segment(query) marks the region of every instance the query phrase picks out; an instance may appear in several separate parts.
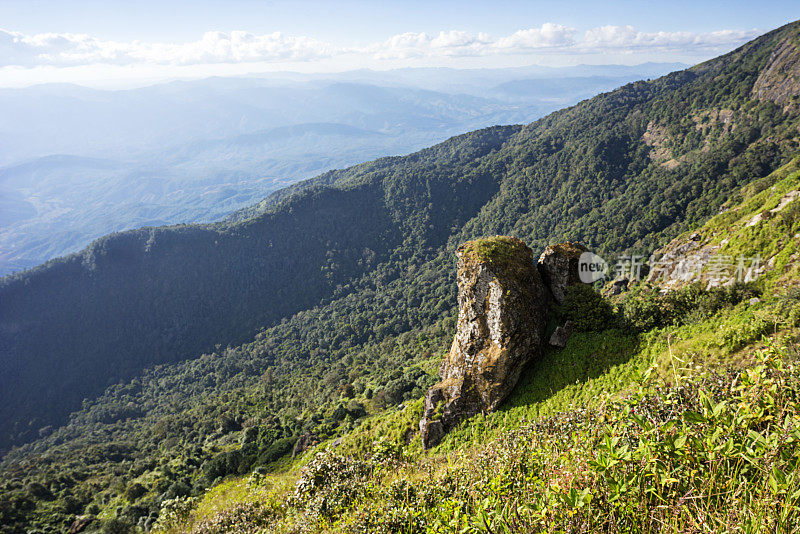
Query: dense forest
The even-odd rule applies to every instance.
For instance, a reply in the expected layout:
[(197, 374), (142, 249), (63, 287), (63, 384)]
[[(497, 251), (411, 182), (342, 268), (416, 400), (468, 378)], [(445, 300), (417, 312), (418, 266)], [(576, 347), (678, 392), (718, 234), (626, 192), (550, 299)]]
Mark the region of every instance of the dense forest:
[[(7, 455), (3, 468), (8, 474), (0, 517), (8, 532), (35, 519), (36, 527), (57, 532), (78, 512), (115, 505), (122, 521), (149, 521), (164, 499), (195, 494), (226, 475), (245, 472), (283, 457), (301, 434), (313, 433), (323, 439), (354, 427), (362, 416), (417, 399), (434, 380), (439, 357), (453, 334), (455, 298), (453, 251), (460, 242), (481, 235), (504, 234), (520, 237), (537, 252), (553, 241), (576, 240), (609, 257), (629, 250), (647, 253), (717, 213), (743, 186), (772, 172), (799, 152), (799, 91), (773, 82), (785, 63), (798, 61), (799, 23), (770, 33), (722, 57), (660, 79), (633, 83), (523, 126), (494, 127), (462, 135), (415, 154), (378, 160), (323, 175), (274, 196), (217, 224), (144, 229), (107, 236), (81, 252), (3, 279), (0, 283), (0, 391), (0, 449), (23, 445)], [(793, 46), (796, 55), (774, 53)], [(131, 481), (149, 477), (150, 487)]]

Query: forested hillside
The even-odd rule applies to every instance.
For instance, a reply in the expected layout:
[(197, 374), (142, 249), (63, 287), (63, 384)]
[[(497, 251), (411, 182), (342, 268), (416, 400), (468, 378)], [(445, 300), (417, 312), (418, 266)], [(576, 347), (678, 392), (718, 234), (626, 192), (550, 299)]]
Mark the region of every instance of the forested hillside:
[[(48, 263), (42, 267), (4, 280), (2, 290), (2, 319), (5, 367), (0, 382), (8, 400), (0, 410), (6, 447), (14, 436), (29, 438), (42, 426), (59, 422), (87, 396), (93, 396), (111, 384), (130, 378), (149, 365), (177, 361), (213, 349), (216, 344), (237, 345), (252, 337), (259, 327), (272, 324), (334, 296), (351, 292), (346, 286), (365, 273), (378, 273), (387, 280), (397, 277), (398, 250), (414, 242), (413, 257), (443, 245), (452, 227), (461, 227), (496, 191), (498, 175), (469, 165), (498, 146), (518, 128), (496, 128), (466, 135), (412, 157), (380, 161), (352, 172), (367, 176), (380, 172), (397, 176), (392, 180), (369, 179), (332, 188), (309, 188), (258, 217), (234, 224), (143, 229), (102, 238), (82, 253)], [(405, 178), (410, 169), (427, 177), (424, 181)]]
[[(419, 397), (432, 380), (441, 353), (452, 334), (455, 299), (452, 253), (457, 244), (475, 236), (503, 233), (521, 238), (538, 253), (548, 243), (570, 239), (609, 255), (633, 249), (645, 253), (712, 216), (745, 185), (769, 174), (798, 153), (800, 85), (775, 83), (774, 72), (796, 71), (800, 25), (795, 23), (768, 34), (723, 57), (653, 81), (632, 83), (525, 126), (496, 127), (466, 134), (406, 157), (388, 158), (323, 175), (216, 225), (145, 229), (104, 237), (80, 253), (4, 279), (0, 288), (0, 334), (2, 338), (2, 447), (42, 438), (8, 455), (5, 468), (28, 483), (9, 482), (4, 522), (20, 525), (35, 515), (41, 527), (62, 524), (86, 506), (119, 505), (120, 517), (145, 518), (164, 498), (198, 492), (227, 474), (243, 473), (281, 457), (301, 433), (313, 432), (323, 439), (352, 428), (364, 414)], [(58, 487), (31, 486), (59, 477)], [(69, 412), (84, 407), (61, 429)]]

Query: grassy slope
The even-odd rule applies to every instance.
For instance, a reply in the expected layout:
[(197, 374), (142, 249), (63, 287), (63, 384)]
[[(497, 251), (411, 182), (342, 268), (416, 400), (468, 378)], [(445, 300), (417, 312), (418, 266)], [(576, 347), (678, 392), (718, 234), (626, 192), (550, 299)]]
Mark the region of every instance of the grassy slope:
[[(547, 417), (605, 408), (618, 394), (635, 392), (642, 374), (652, 367), (665, 388), (676, 383), (685, 384), (716, 369), (751, 367), (757, 350), (763, 348), (765, 338), (772, 338), (779, 345), (796, 343), (800, 335), (800, 302), (790, 289), (798, 284), (798, 240), (791, 238), (800, 230), (799, 201), (785, 206), (768, 224), (746, 226), (755, 214), (776, 207), (787, 193), (800, 188), (800, 160), (795, 160), (769, 176), (743, 189), (729, 209), (695, 230), (717, 245), (726, 239), (720, 254), (760, 254), (766, 260), (777, 258), (757, 283), (763, 294), (759, 303), (742, 302), (702, 319), (637, 334), (618, 330), (575, 333), (564, 350), (551, 349), (528, 369), (510, 398), (498, 412), (472, 418), (450, 433), (430, 455), (424, 456), (415, 430), (422, 408), (421, 399), (410, 403), (402, 409), (373, 416), (344, 437), (336, 452), (358, 458), (375, 457), (375, 450), (400, 462), (389, 470), (374, 466), (365, 483), (382, 486), (424, 485), (426, 480), (451, 476), (453, 471), (473, 466), (488, 442), (500, 448), (517, 432), (527, 428), (531, 421), (548, 421)], [(284, 504), (298, 477), (319, 452), (329, 448), (328, 441), (254, 484), (252, 479), (233, 479), (203, 495), (196, 509), (172, 531), (195, 528), (199, 532), (241, 507), (241, 502), (253, 502), (270, 528), (289, 529), (310, 521), (311, 531), (338, 531), (391, 504), (393, 498), (382, 492), (366, 492), (374, 499), (348, 506), (331, 518)], [(436, 507), (415, 506), (426, 528), (432, 528), (432, 518), (453, 503), (443, 496), (433, 497)], [(782, 501), (789, 522), (797, 511), (793, 502)], [(773, 525), (755, 509), (755, 527)], [(463, 520), (468, 531), (486, 531), (479, 523)], [(402, 525), (416, 525), (413, 513), (403, 516)], [(672, 518), (674, 526), (688, 527), (681, 515)], [(578, 496), (571, 504), (576, 512), (583, 508)], [(460, 524), (455, 511), (448, 516), (453, 525)], [(790, 477), (797, 464), (787, 464)], [(488, 513), (479, 506), (472, 512)], [(694, 230), (675, 240), (686, 239)], [(608, 418), (620, 417), (615, 411)], [(498, 473), (499, 478), (512, 473)]]

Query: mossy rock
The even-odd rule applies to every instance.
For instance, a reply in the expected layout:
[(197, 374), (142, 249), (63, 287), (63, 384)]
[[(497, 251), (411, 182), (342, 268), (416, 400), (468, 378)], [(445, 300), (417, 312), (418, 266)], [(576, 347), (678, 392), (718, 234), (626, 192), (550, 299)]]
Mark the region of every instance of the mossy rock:
[(498, 269), (503, 271), (521, 275), (527, 272), (533, 263), (533, 252), (522, 240), (511, 236), (491, 236), (466, 242), (459, 246), (457, 253), (467, 265), (482, 263), (489, 264)]

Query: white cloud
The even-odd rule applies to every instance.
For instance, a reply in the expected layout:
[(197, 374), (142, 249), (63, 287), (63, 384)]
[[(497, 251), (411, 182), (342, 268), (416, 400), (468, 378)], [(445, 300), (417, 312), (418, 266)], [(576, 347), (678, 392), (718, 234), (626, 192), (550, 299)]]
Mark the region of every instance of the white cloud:
[(495, 38), (485, 33), (473, 33), (456, 30), (436, 33), (401, 33), (381, 42), (363, 47), (339, 47), (305, 36), (288, 36), (279, 32), (258, 35), (242, 31), (229, 32), (209, 31), (198, 41), (182, 43), (161, 43), (104, 41), (85, 34), (51, 33), (29, 35), (0, 29), (0, 67), (66, 67), (98, 64), (121, 65), (195, 65), (304, 62), (344, 56), (369, 58), (376, 61), (393, 60), (455, 58), (543, 53), (578, 54), (656, 52), (700, 53), (729, 49), (756, 36), (758, 31), (726, 30), (705, 33), (685, 32), (641, 32), (630, 26), (604, 26), (587, 30), (580, 39), (577, 29), (547, 22), (539, 27), (523, 29), (503, 37)]
[[(16, 65), (29, 66), (47, 64), (73, 64), (91, 61), (98, 62), (102, 57), (102, 48), (97, 40), (82, 34), (57, 34), (53, 33), (39, 34), (30, 36), (15, 32), (0, 30), (0, 59), (3, 65)], [(64, 61), (67, 56), (71, 57), (68, 61)]]
[(331, 56), (337, 51), (332, 46), (309, 37), (298, 37), (286, 36), (279, 32), (262, 35), (257, 35), (242, 31), (234, 31), (229, 34), (217, 31), (205, 32), (200, 41), (183, 44), (141, 44), (131, 49), (130, 57), (148, 62), (167, 64), (171, 63), (184, 65), (193, 64), (234, 63), (265, 61), (307, 61)]
[(30, 36), (0, 29), (0, 66), (16, 65), (29, 67), (42, 65), (67, 66), (102, 63), (117, 64), (128, 64), (143, 63), (185, 65), (196, 64), (233, 63), (264, 61), (304, 61), (329, 57), (337, 51), (329, 45), (311, 38), (286, 36), (279, 32), (261, 35), (240, 31), (228, 33), (216, 31), (205, 32), (201, 40), (187, 43), (158, 43), (102, 41), (84, 34), (38, 34)]
[(491, 39), (489, 35), (484, 33), (472, 34), (462, 31), (443, 31), (436, 35), (430, 35), (424, 32), (420, 33), (405, 33), (396, 35), (381, 43), (370, 46), (362, 50), (370, 53), (377, 59), (400, 59), (437, 56), (460, 56), (483, 55), (487, 47), (491, 45)]
[(588, 30), (579, 46), (585, 50), (625, 49), (631, 51), (643, 49), (674, 51), (715, 49), (740, 44), (757, 36), (760, 32), (753, 30), (724, 30), (705, 33), (685, 32), (641, 32), (630, 26), (612, 26), (608, 25)]
[(482, 56), (495, 54), (522, 53), (540, 49), (561, 49), (574, 43), (575, 29), (552, 23), (545, 23), (541, 27), (520, 30), (506, 37), (495, 39), (485, 33), (472, 34), (462, 31), (440, 32), (437, 36), (424, 33), (409, 33), (399, 34), (365, 49), (378, 59), (397, 59), (442, 56), (450, 57), (461, 56)]
[(509, 50), (518, 50), (551, 48), (562, 48), (575, 44), (574, 37), (577, 32), (574, 28), (570, 28), (565, 26), (551, 23), (545, 23), (539, 28), (533, 28), (524, 30), (520, 30), (509, 36), (498, 40), (495, 44), (495, 48)]

